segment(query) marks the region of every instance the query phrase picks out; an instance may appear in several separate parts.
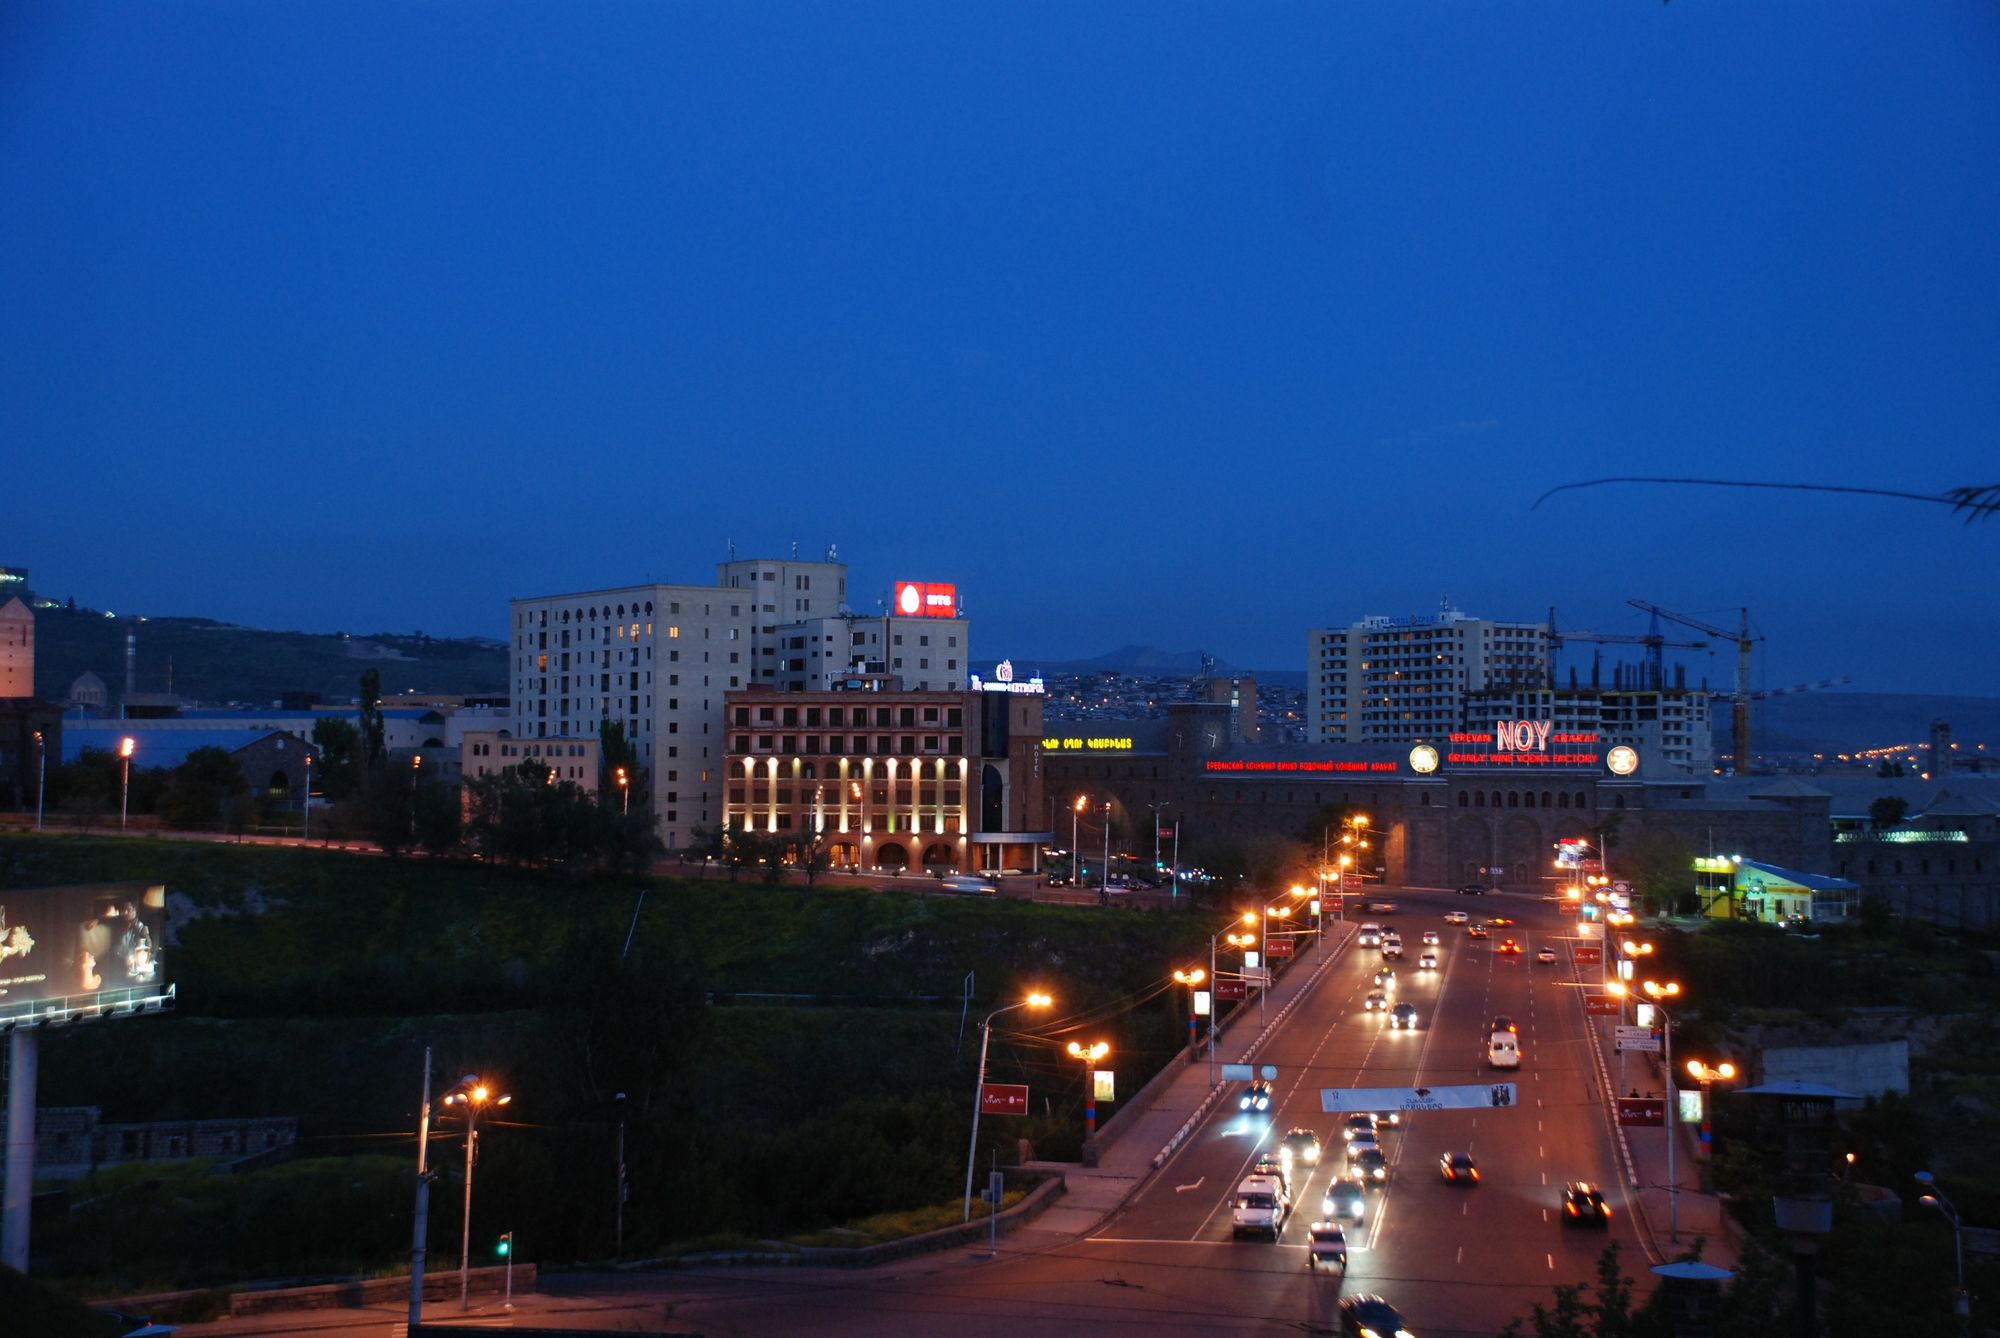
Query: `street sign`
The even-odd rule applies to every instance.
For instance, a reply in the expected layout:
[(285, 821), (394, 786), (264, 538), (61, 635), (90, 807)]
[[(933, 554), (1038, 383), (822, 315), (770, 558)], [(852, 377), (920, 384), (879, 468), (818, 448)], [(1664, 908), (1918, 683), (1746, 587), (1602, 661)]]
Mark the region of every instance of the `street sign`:
[(1239, 979), (1218, 979), (1216, 983), (1215, 996), (1218, 1001), (1243, 1000), (1248, 999), (1248, 987), (1246, 981)]
[(1261, 967), (1251, 967), (1245, 969), (1242, 974), (1246, 982), (1263, 986), (1269, 986), (1272, 980), (1270, 969)]
[(1565, 899), (1559, 905), (1559, 914), (1573, 916), (1579, 914), (1579, 903)]
[(1290, 937), (1275, 937), (1268, 941), (1266, 947), (1268, 955), (1273, 958), (1294, 956), (1294, 943)]
[(1649, 1027), (1620, 1025), (1615, 1028), (1615, 1050), (1650, 1053), (1659, 1053), (1661, 1049), (1661, 1037)]
[(1614, 1016), (1620, 1014), (1620, 1000), (1615, 996), (1607, 994), (1586, 994), (1585, 999), (1585, 1010), (1587, 1014), (1598, 1016)]
[(1660, 1128), (1665, 1124), (1665, 1103), (1663, 1099), (1622, 1097), (1617, 1099), (1617, 1122), (1622, 1127)]
[(998, 1205), (1004, 1202), (1005, 1190), (1005, 1174), (996, 1171), (990, 1173), (988, 1186), (980, 1195), (982, 1201), (991, 1204)]
[(1322, 1112), (1332, 1114), (1350, 1111), (1400, 1110), (1409, 1111), (1511, 1107), (1516, 1104), (1517, 1087), (1511, 1083), (1408, 1088), (1320, 1089)]
[(987, 1115), (1027, 1115), (1029, 1108), (1029, 1087), (1024, 1084), (999, 1084), (987, 1083), (981, 1087), (981, 1113)]
[(1602, 946), (1597, 944), (1575, 946), (1572, 951), (1573, 961), (1579, 965), (1590, 965), (1601, 964), (1603, 951)]
[(1629, 896), (1632, 890), (1631, 885), (1628, 881), (1619, 880), (1612, 883), (1612, 891), (1617, 894), (1623, 896)]
[(1246, 1063), (1225, 1063), (1220, 1066), (1221, 1080), (1225, 1082), (1234, 1081), (1252, 1081), (1255, 1075), (1253, 1066)]

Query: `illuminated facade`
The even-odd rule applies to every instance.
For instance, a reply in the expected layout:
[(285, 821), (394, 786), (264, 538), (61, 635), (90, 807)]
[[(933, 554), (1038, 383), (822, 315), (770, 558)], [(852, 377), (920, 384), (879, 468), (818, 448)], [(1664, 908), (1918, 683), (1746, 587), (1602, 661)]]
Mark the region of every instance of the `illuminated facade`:
[(784, 691), (827, 691), (855, 673), (899, 676), (910, 690), (950, 691), (964, 688), (970, 664), (970, 623), (963, 617), (842, 615), (787, 624), (776, 629), (777, 654), (774, 675), (767, 681)]
[(1000, 691), (929, 691), (905, 689), (892, 675), (857, 678), (851, 687), (806, 692), (744, 691), (727, 694), (727, 781), (722, 810), (727, 829), (780, 836), (819, 832), (833, 867), (967, 872), (1034, 868), (1044, 831), (1041, 746), (1042, 698)]
[(1527, 718), (1552, 721), (1558, 732), (1595, 733), (1615, 743), (1630, 745), (1649, 761), (1649, 774), (1708, 775), (1714, 768), (1711, 703), (1708, 693), (1683, 689), (1620, 690), (1608, 691), (1585, 688), (1513, 688), (1486, 689), (1466, 694), (1463, 725), (1468, 727), (1495, 720)]
[(1548, 681), (1552, 640), (1546, 623), (1508, 623), (1471, 617), (1445, 603), (1437, 614), (1398, 619), (1374, 615), (1344, 628), (1321, 628), (1309, 632), (1306, 695), (1308, 740), (1317, 743), (1400, 743), (1435, 738), (1464, 726), (1467, 694), (1499, 688), (1540, 686)]
[(722, 820), (725, 694), (778, 679), (780, 627), (837, 615), (847, 600), (847, 569), (829, 550), (827, 560), (749, 559), (719, 562), (713, 585), (647, 584), (511, 600), (509, 628), (514, 733), (517, 738), (594, 737), (604, 721), (621, 724), (651, 777), (650, 798), (661, 838), (670, 850), (686, 848), (696, 826), (714, 826)]

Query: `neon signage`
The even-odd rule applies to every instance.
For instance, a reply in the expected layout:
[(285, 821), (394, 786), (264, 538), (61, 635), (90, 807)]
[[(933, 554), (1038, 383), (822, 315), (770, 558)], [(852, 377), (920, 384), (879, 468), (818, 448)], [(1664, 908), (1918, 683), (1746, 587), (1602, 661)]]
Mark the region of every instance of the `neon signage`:
[(1023, 681), (1016, 681), (1011, 661), (1004, 660), (996, 666), (992, 680), (987, 680), (976, 674), (968, 676), (970, 690), (1021, 695), (1046, 695), (1044, 680), (1038, 675)]
[(1447, 740), (1450, 745), (1472, 745), (1481, 751), (1452, 749), (1445, 758), (1450, 765), (1489, 766), (1596, 766), (1600, 761), (1597, 732), (1557, 732), (1547, 720), (1497, 720), (1491, 732), (1475, 731), (1448, 733)]
[(1090, 751), (1131, 751), (1135, 742), (1130, 736), (1108, 737), (1082, 737), (1066, 736), (1045, 738), (1042, 745), (1045, 750), (1065, 752)]
[(957, 617), (955, 585), (901, 581), (894, 585), (894, 611), (897, 616), (950, 618)]
[(1213, 773), (1255, 773), (1259, 774), (1282, 773), (1326, 774), (1353, 773), (1396, 773), (1396, 762), (1385, 762), (1297, 760), (1274, 761), (1211, 759), (1204, 762), (1204, 770)]

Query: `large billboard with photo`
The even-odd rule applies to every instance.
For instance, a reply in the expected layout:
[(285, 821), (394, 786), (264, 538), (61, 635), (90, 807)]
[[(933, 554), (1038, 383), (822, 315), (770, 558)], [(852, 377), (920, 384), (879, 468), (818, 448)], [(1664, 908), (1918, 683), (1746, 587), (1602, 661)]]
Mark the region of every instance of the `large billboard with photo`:
[(163, 961), (166, 921), (166, 898), (164, 885), (116, 883), (0, 891), (0, 1028), (65, 1023), (121, 1012), (160, 1007), (171, 995)]

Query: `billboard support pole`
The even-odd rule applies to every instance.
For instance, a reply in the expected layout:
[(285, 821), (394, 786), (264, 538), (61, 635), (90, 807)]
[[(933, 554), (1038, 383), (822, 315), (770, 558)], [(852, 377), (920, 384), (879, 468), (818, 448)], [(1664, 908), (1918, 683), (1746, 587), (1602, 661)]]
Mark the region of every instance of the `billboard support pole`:
[(34, 1120), (37, 1084), (39, 1031), (20, 1026), (11, 1032), (8, 1101), (6, 1115), (4, 1167), (4, 1206), (0, 1208), (0, 1262), (25, 1275), (29, 1266), (29, 1237), (34, 1157)]
[(427, 1165), (427, 1149), (431, 1109), (430, 1089), (431, 1071), (431, 1049), (427, 1046), (424, 1053), (424, 1066), (418, 1137), (418, 1170), (415, 1197), (413, 1241), (411, 1256), (411, 1285), (408, 1306), (408, 1328), (414, 1333), (421, 1325), (422, 1290), (428, 1228), (430, 1175)]

